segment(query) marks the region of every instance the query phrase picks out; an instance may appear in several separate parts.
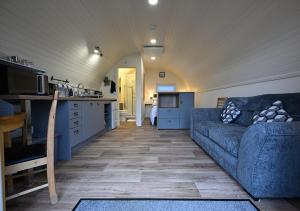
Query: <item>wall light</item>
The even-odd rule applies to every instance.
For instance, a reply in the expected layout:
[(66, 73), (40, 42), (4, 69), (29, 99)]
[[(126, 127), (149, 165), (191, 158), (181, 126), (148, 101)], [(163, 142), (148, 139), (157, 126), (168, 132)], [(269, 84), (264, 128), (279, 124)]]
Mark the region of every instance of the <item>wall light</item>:
[(151, 39), (150, 42), (152, 44), (156, 44), (157, 42), (157, 40), (155, 39)]
[(158, 4), (158, 0), (148, 0), (148, 3), (153, 6)]
[(153, 60), (156, 60), (156, 58), (157, 57), (153, 56), (152, 55), (151, 60), (155, 61)]
[(95, 55), (96, 54), (99, 54), (100, 52), (100, 47), (98, 46), (96, 46), (94, 50)]
[(97, 54), (101, 56), (102, 58), (103, 56), (103, 54), (102, 49), (101, 51), (99, 46), (96, 46), (94, 49), (94, 54)]

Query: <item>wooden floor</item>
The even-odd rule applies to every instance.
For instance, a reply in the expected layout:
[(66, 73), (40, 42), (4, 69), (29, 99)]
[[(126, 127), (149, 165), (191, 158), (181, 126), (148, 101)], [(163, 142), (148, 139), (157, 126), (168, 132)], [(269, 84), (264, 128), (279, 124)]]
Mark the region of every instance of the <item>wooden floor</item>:
[[(173, 131), (159, 130), (149, 125), (137, 128), (131, 122), (113, 131), (107, 133), (103, 136), (91, 142), (76, 153), (71, 161), (59, 163), (56, 168), (57, 188), (59, 196), (59, 203), (50, 206), (47, 189), (30, 194), (8, 202), (8, 210), (36, 211), (55, 210), (71, 210), (80, 198), (173, 198), (246, 199), (250, 198), (236, 182), (229, 176), (189, 138), (188, 131)], [(255, 203), (261, 210), (298, 210), (293, 205), (299, 206), (299, 201), (273, 200), (262, 200)]]

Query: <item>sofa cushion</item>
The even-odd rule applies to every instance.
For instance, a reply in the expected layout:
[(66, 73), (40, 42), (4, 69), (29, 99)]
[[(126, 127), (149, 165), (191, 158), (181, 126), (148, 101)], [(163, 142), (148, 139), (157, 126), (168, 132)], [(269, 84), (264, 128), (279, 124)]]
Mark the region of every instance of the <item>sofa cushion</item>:
[(195, 124), (195, 128), (194, 129), (201, 134), (207, 137), (209, 137), (209, 129), (212, 127), (219, 127), (224, 125), (221, 121), (217, 122), (213, 121), (200, 121)]
[(258, 113), (253, 116), (253, 124), (255, 124), (261, 122), (289, 122), (293, 121), (293, 118), (283, 109), (282, 102), (278, 100), (279, 101), (274, 102), (270, 107)]
[(247, 128), (236, 124), (231, 124), (221, 127), (210, 127), (208, 133), (210, 138), (217, 144), (233, 156), (238, 157), (238, 152), (240, 140), (241, 140), (243, 135)]
[(249, 126), (253, 123), (252, 120), (254, 112), (253, 111), (249, 111), (246, 110), (242, 111), (241, 112), (241, 113), (237, 119), (236, 119), (234, 123), (244, 126), (248, 127)]
[(223, 123), (228, 124), (232, 122), (239, 116), (241, 112), (235, 104), (231, 101), (230, 100), (224, 108), (221, 114), (221, 118), (223, 122)]
[(252, 125), (253, 122), (252, 121), (253, 113), (254, 111), (248, 108), (249, 98), (247, 97), (236, 97), (234, 98), (228, 98), (225, 104), (226, 104), (231, 101), (232, 102), (238, 107), (241, 112), (237, 119), (233, 122), (235, 123), (244, 126), (248, 126)]
[[(238, 97), (228, 98), (226, 102), (232, 101), (241, 111), (241, 115), (239, 118), (245, 113), (244, 111), (254, 112), (257, 111), (261, 111), (268, 108), (274, 101), (278, 100), (282, 101), (283, 105), (283, 107), (295, 121), (300, 121), (300, 108), (299, 110), (300, 102), (300, 93), (292, 93), (288, 94), (270, 94), (262, 95), (251, 97)], [(250, 123), (245, 117), (245, 120), (242, 124), (246, 126), (251, 125), (252, 121), (250, 119)], [(240, 124), (237, 119), (235, 122), (236, 123)]]

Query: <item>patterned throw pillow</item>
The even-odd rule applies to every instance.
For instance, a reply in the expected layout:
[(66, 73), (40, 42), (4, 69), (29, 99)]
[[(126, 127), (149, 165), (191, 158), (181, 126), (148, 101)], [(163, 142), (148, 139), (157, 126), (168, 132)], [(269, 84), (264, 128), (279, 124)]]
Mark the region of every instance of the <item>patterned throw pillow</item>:
[(261, 122), (289, 122), (293, 121), (293, 118), (283, 109), (282, 102), (279, 100), (275, 101), (272, 106), (264, 110), (259, 113), (254, 115), (252, 119), (254, 125), (255, 124)]
[(236, 119), (237, 119), (238, 116), (241, 112), (231, 100), (230, 103), (229, 101), (227, 105), (223, 110), (223, 111), (221, 115), (221, 120), (222, 118), (223, 123), (228, 124), (232, 122)]

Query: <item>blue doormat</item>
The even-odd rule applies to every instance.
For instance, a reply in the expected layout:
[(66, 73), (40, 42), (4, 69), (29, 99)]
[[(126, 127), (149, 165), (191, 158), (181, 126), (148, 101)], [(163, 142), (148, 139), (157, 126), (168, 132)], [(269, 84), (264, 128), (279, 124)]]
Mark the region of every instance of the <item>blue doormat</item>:
[(73, 209), (73, 211), (203, 211), (255, 211), (259, 210), (251, 201), (247, 199), (243, 200), (219, 199), (214, 200), (212, 199), (81, 199)]

